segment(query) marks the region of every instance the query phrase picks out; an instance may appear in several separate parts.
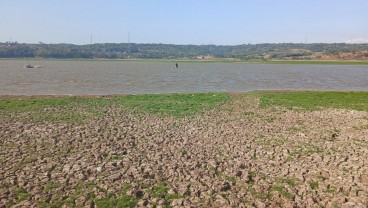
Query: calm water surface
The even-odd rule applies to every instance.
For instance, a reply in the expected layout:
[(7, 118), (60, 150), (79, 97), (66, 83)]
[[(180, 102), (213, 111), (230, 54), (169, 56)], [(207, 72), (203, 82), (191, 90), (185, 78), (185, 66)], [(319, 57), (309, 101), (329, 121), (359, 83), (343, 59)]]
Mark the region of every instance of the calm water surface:
[[(368, 66), (309, 65), (285, 65), (263, 64), (219, 63), (179, 63), (179, 69), (174, 69), (176, 63), (105, 61), (42, 61), (0, 60), (0, 95), (60, 94), (132, 94), (155, 93), (194, 92), (228, 92), (260, 90), (368, 90)], [(44, 67), (37, 69), (26, 69), (22, 67), (27, 64), (38, 65)]]

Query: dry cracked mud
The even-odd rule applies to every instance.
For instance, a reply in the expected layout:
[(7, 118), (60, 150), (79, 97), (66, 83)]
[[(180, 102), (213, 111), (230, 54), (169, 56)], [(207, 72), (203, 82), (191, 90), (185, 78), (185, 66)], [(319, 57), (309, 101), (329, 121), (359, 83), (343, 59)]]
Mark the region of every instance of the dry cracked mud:
[(368, 207), (368, 113), (350, 110), (327, 109), (315, 111), (290, 110), (279, 107), (263, 109), (258, 107), (259, 99), (244, 97), (235, 100), (223, 108), (209, 111), (193, 117), (176, 118), (135, 113), (126, 109), (110, 107), (103, 109), (103, 115), (89, 120), (82, 124), (44, 123), (19, 122), (16, 114), (12, 120), (0, 121), (0, 207), (106, 207), (110, 206), (169, 207)]

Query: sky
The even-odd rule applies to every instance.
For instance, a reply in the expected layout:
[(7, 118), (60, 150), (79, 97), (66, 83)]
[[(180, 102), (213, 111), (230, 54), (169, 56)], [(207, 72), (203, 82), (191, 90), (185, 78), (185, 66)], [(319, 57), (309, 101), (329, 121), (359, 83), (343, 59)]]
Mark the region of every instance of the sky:
[(83, 44), (98, 43), (149, 43), (210, 45), (230, 45), (266, 43), (368, 43), (368, 0), (362, 0), (102, 0), (1, 0), (0, 7), (0, 42), (15, 41), (22, 43), (60, 43)]

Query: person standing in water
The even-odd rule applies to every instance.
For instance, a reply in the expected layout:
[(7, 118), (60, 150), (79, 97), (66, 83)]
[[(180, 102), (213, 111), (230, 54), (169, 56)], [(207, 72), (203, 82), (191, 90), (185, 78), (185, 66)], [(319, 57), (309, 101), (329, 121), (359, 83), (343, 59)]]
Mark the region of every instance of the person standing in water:
[(178, 69), (178, 63), (176, 63), (175, 66), (176, 69)]

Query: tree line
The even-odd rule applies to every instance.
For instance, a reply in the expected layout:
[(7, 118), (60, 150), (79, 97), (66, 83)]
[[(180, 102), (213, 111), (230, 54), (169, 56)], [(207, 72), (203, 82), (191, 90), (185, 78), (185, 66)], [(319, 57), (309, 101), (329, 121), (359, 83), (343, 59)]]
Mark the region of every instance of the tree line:
[(318, 53), (326, 54), (353, 53), (359, 51), (368, 51), (368, 44), (354, 44), (336, 43), (332, 44), (322, 43), (306, 44), (286, 43), (270, 44), (272, 43), (258, 44), (247, 44), (231, 46), (219, 45), (185, 45), (163, 44), (148, 44), (126, 43), (100, 43), (84, 45), (64, 44), (46, 44), (42, 43), (36, 44), (29, 44), (13, 42), (7, 42), (5, 43), (0, 43), (0, 58), (92, 58), (121, 59), (188, 59), (204, 57), (223, 58), (230, 58), (246, 60), (267, 58), (274, 59), (294, 58), (306, 59), (311, 57)]

